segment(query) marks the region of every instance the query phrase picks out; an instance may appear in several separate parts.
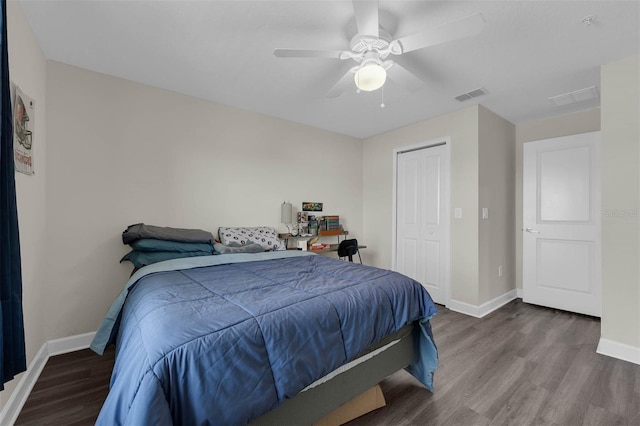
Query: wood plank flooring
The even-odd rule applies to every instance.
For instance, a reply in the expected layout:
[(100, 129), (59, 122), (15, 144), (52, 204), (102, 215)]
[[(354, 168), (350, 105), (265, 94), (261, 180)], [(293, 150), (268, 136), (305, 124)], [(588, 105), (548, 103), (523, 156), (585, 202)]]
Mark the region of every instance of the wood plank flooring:
[[(482, 319), (473, 318), (442, 308), (432, 321), (441, 364), (435, 376), (435, 393), (431, 393), (405, 372), (395, 373), (381, 383), (387, 406), (352, 421), (349, 425), (640, 425), (640, 366), (596, 354), (601, 321), (590, 317), (524, 304), (518, 299)], [(76, 425), (93, 424), (106, 395), (115, 352), (112, 346), (103, 358), (88, 350), (51, 357), (17, 420), (17, 425)]]
[(93, 425), (109, 390), (109, 384), (114, 362), (115, 347), (112, 345), (105, 351), (105, 355), (101, 357), (89, 349), (51, 357), (48, 361), (26, 402), (15, 424), (20, 425)]
[(432, 322), (434, 335), (439, 351), (440, 366), (435, 376), (435, 393), (431, 394), (406, 372), (395, 373), (380, 384), (388, 406), (351, 421), (349, 425), (539, 425), (640, 425), (640, 366), (597, 354), (596, 349), (600, 333), (600, 320), (589, 317), (526, 304), (517, 299), (483, 319), (469, 317), (442, 308)]

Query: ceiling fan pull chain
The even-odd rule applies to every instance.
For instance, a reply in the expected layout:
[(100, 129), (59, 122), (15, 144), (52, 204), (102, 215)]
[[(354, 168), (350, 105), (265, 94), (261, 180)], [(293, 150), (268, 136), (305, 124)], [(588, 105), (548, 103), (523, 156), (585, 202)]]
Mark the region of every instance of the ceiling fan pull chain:
[(380, 106), (381, 108), (385, 108), (386, 106), (384, 102), (384, 86), (382, 86), (381, 89), (381, 102)]

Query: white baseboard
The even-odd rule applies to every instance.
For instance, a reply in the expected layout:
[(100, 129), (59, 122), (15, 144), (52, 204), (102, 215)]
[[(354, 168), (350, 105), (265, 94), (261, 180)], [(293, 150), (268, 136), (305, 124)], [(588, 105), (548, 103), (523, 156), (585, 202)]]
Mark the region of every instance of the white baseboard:
[(86, 334), (77, 335), (49, 341), (47, 342), (48, 352), (49, 356), (53, 356), (67, 353), (89, 348), (91, 342), (97, 332), (84, 333)]
[(523, 297), (523, 289), (519, 288), (516, 289), (517, 294), (517, 298), (518, 298), (522, 299)]
[(18, 384), (11, 395), (0, 414), (0, 425), (13, 425), (44, 367), (49, 357), (47, 350), (47, 343), (45, 342), (29, 365), (26, 371), (22, 376)]
[(46, 364), (50, 356), (58, 355), (88, 348), (96, 332), (94, 332), (48, 341), (44, 343), (22, 376), (18, 384), (0, 413), (0, 425), (13, 425)]
[(640, 348), (614, 341), (602, 338), (600, 338), (596, 352), (600, 354), (608, 356), (640, 365)]
[(518, 297), (516, 289), (514, 289), (478, 306), (455, 300), (456, 299), (451, 299), (447, 305), (448, 308), (454, 311), (478, 318), (482, 318)]

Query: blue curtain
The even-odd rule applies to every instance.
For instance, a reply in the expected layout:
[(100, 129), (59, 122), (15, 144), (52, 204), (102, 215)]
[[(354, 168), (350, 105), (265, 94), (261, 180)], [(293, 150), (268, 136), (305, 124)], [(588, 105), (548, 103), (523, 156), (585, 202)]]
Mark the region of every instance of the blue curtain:
[(6, 12), (6, 0), (1, 0), (0, 45), (0, 154), (0, 307), (0, 359), (1, 363), (0, 376), (0, 390), (4, 388), (4, 383), (14, 378), (15, 375), (26, 370), (26, 365), (22, 303), (22, 286), (21, 263), (15, 183), (12, 121), (8, 63)]

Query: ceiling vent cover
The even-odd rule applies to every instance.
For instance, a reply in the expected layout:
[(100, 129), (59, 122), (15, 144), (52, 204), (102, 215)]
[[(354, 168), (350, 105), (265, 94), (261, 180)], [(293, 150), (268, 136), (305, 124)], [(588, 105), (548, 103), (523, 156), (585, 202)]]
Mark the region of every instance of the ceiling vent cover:
[(461, 102), (475, 98), (486, 94), (487, 93), (484, 88), (478, 88), (469, 92), (456, 96), (455, 99)]
[(566, 93), (548, 98), (550, 102), (557, 106), (563, 106), (585, 101), (596, 99), (599, 99), (599, 94), (598, 90), (596, 86), (592, 86), (587, 88), (581, 89), (571, 92)]

